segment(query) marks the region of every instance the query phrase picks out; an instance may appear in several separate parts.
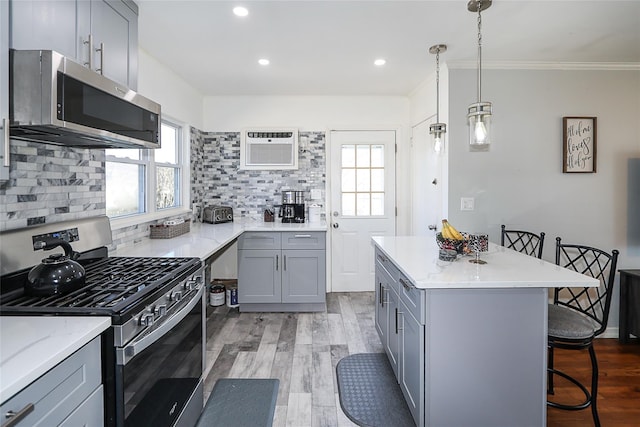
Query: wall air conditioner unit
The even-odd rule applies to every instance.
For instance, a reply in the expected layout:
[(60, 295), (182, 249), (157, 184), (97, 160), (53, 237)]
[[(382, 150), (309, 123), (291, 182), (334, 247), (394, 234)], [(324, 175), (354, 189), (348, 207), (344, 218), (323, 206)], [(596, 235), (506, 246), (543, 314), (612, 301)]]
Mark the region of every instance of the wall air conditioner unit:
[(241, 134), (240, 163), (240, 169), (249, 170), (293, 170), (298, 169), (298, 129), (253, 128), (243, 130)]

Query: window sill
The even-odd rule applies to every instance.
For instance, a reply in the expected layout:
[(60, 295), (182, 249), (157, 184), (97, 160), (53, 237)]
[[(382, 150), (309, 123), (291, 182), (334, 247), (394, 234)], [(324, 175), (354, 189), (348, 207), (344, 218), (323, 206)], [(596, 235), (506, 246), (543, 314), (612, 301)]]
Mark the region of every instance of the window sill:
[(112, 231), (149, 222), (187, 214), (191, 215), (192, 211), (190, 209), (183, 207), (169, 209), (155, 212), (129, 216), (121, 218), (110, 219), (110, 222)]

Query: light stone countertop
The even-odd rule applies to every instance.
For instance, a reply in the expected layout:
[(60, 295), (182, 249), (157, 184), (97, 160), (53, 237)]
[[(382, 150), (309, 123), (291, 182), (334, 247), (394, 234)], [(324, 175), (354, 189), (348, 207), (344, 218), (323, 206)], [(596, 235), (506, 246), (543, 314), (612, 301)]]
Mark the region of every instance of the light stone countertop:
[(0, 316), (0, 405), (96, 337), (111, 325), (111, 321), (109, 317), (92, 316), (88, 317), (36, 316)]
[(417, 288), (428, 289), (472, 289), (495, 288), (550, 288), (570, 286), (575, 287), (595, 287), (599, 285), (599, 281), (593, 278), (539, 259), (503, 247), (489, 242), (489, 251), (480, 253), (480, 258), (488, 263), (482, 265), (469, 262), (473, 255), (459, 256), (454, 262), (439, 261), (439, 250), (434, 237), (422, 236), (397, 236), (395, 237), (372, 237), (373, 244), (383, 252)]
[(205, 260), (234, 241), (245, 231), (299, 232), (310, 232), (314, 231), (327, 232), (326, 221), (317, 224), (307, 223), (298, 223), (265, 222), (258, 220), (241, 219), (233, 222), (217, 224), (197, 223), (192, 223), (190, 232), (170, 239), (152, 239), (148, 238), (139, 243), (111, 252), (109, 256), (160, 257), (196, 257)]

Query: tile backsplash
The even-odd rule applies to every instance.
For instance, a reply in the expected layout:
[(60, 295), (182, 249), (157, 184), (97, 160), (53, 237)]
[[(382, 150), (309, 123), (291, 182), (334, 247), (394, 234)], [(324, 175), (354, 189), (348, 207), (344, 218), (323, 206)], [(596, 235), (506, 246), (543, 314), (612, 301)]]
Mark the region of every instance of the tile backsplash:
[[(11, 155), (10, 180), (0, 184), (0, 230), (14, 229), (41, 224), (72, 220), (105, 214), (105, 152), (101, 149), (73, 148), (11, 139)], [(321, 189), (324, 196), (326, 177), (325, 132), (299, 132), (299, 169), (291, 171), (255, 171), (239, 170), (240, 156), (240, 132), (203, 132), (192, 127), (190, 132), (191, 158), (191, 201), (203, 205), (223, 204), (233, 206), (234, 214), (260, 218), (265, 207), (281, 204), (281, 190), (286, 189), (306, 191), (308, 199), (310, 189)], [(130, 245), (149, 236), (149, 226), (151, 222), (113, 231), (113, 248)], [(324, 199), (313, 202), (324, 204)]]

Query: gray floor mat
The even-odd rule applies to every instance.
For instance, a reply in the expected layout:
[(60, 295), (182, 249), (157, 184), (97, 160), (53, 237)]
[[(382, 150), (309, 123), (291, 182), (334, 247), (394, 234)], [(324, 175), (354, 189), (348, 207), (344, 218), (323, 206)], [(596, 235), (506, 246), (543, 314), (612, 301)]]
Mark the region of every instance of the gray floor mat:
[(348, 356), (339, 361), (336, 368), (340, 403), (343, 410), (349, 419), (360, 426), (367, 427), (403, 427), (415, 426), (413, 419), (386, 355), (382, 353), (361, 353)]

